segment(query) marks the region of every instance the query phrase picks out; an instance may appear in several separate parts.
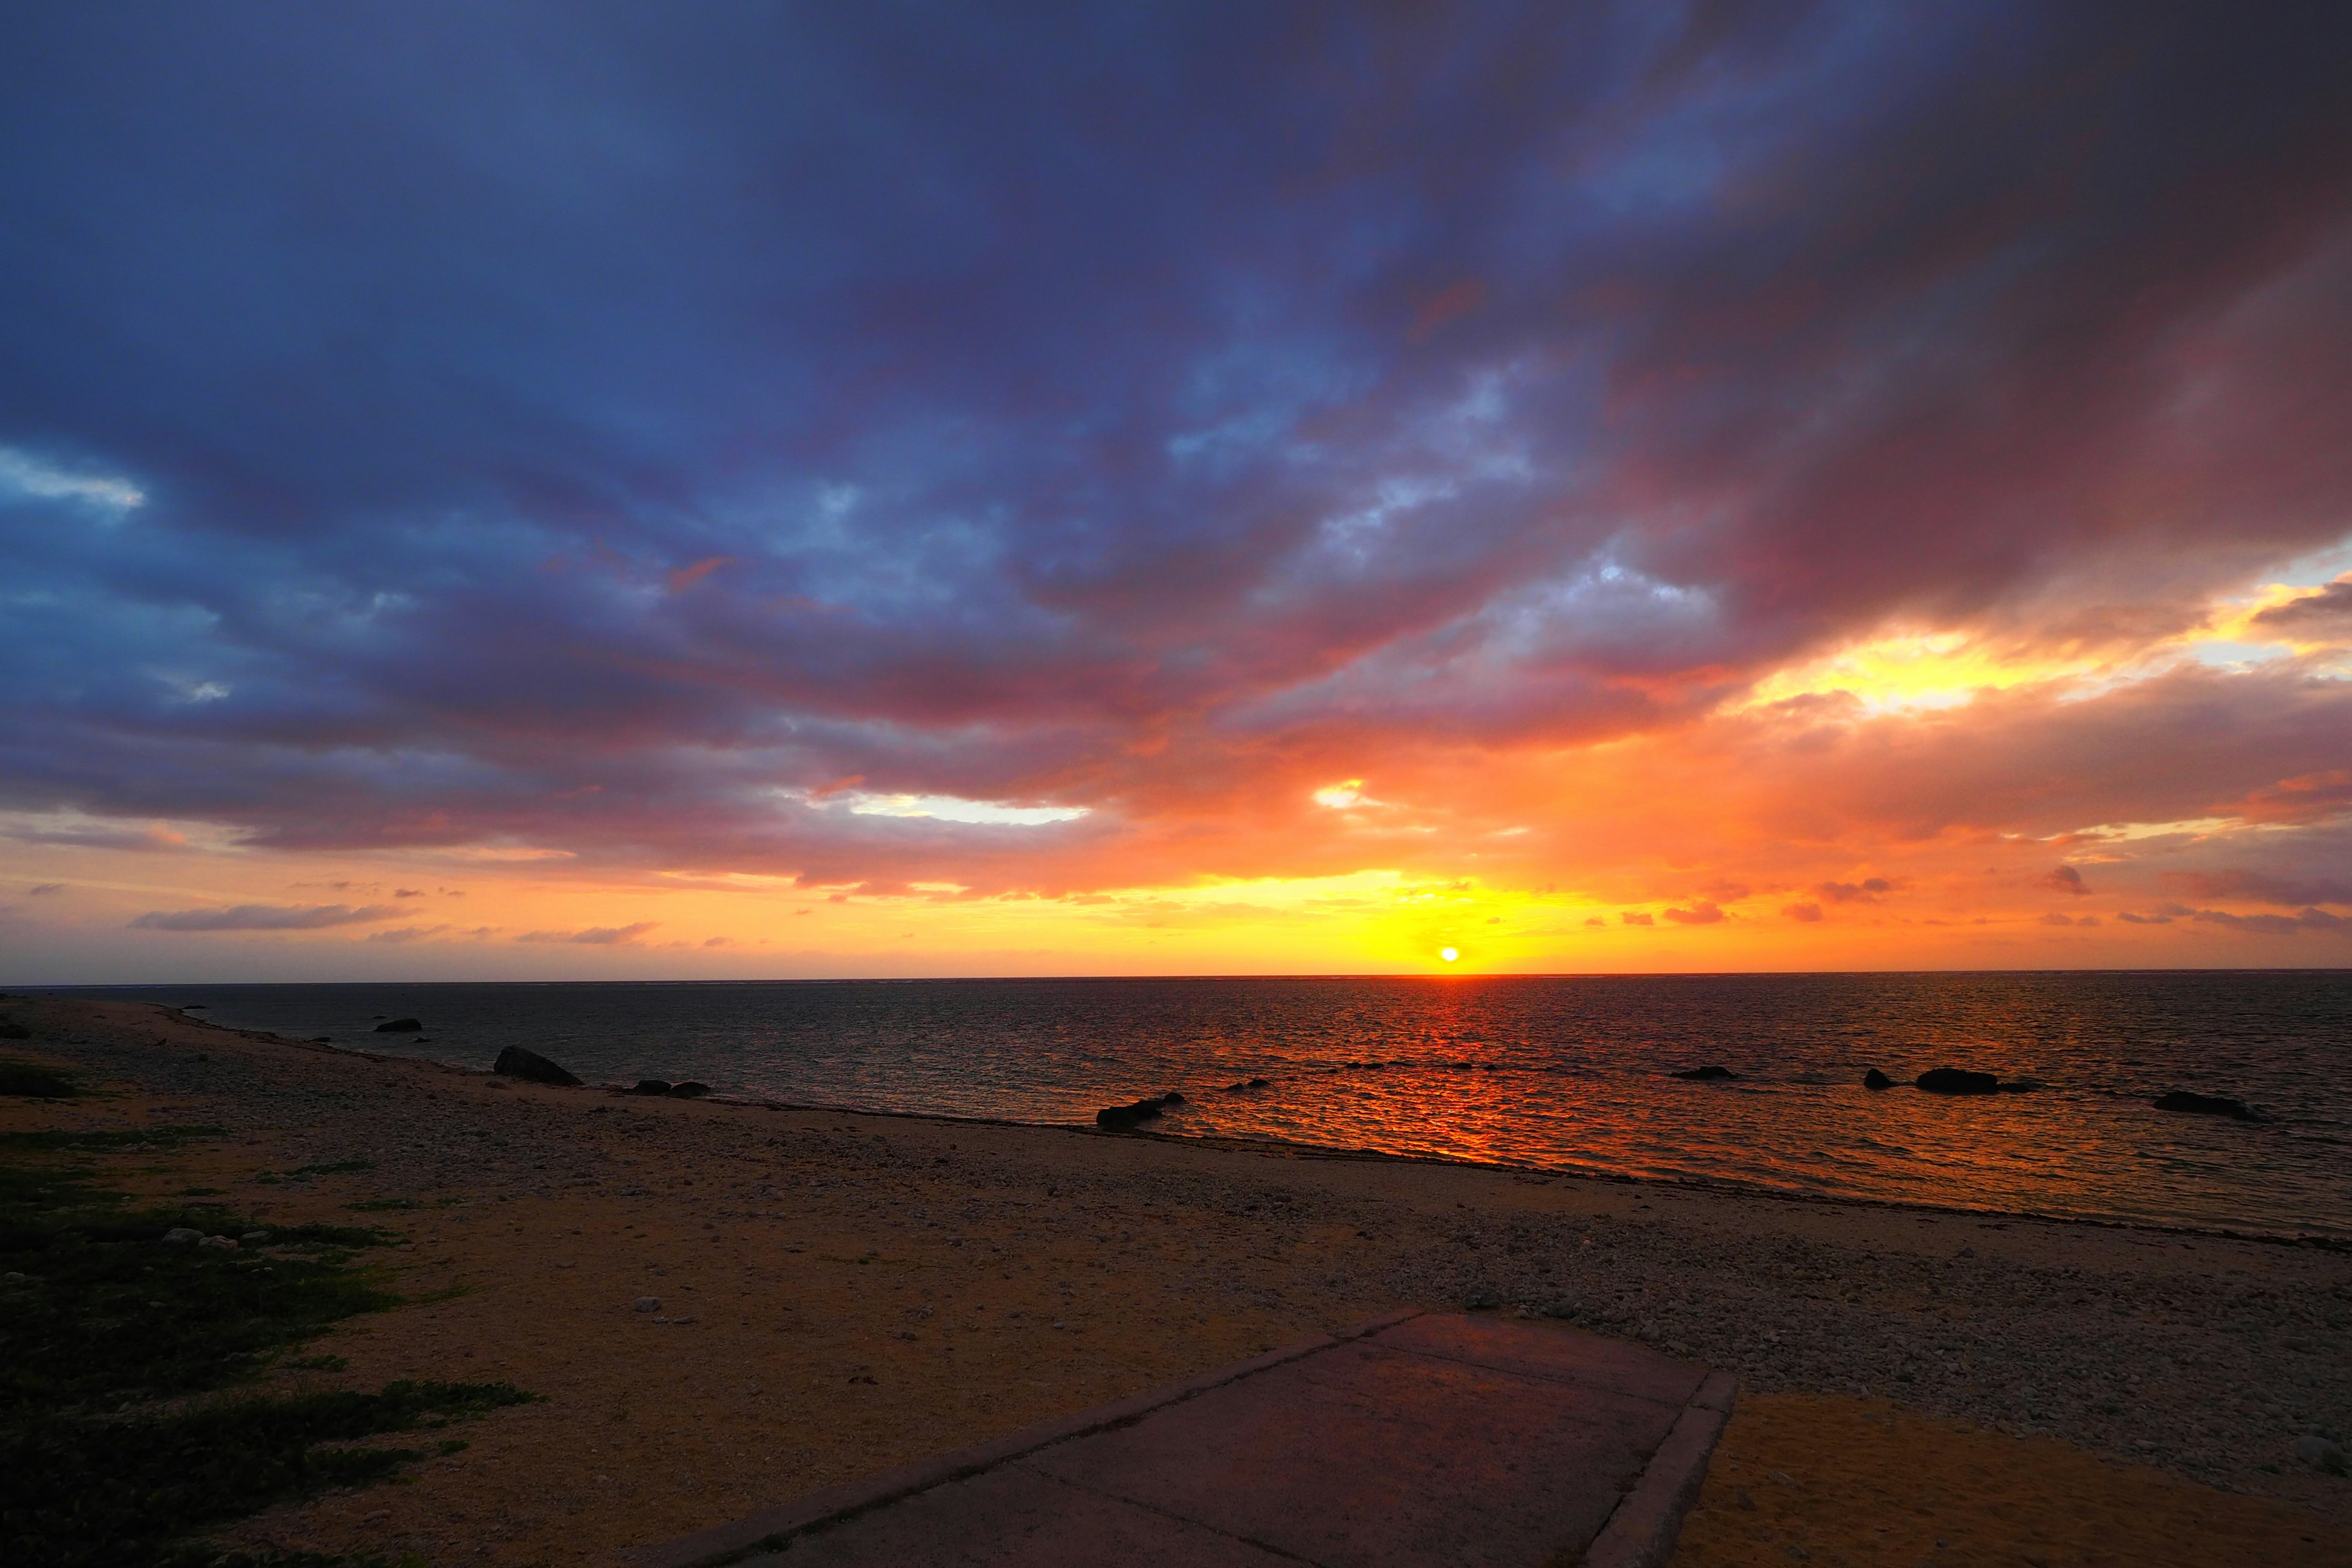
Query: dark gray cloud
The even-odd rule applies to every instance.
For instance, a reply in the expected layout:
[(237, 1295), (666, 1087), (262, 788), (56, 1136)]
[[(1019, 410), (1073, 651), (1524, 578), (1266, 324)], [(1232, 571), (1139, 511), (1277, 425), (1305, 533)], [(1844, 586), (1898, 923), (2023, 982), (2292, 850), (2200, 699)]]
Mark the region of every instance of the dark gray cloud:
[(127, 923), (131, 928), (190, 932), (314, 930), (373, 922), (393, 918), (397, 911), (387, 906), (353, 907), (343, 905), (280, 906), (247, 904), (232, 907), (171, 911), (156, 910), (141, 914)]
[(2321, 639), (2352, 633), (2352, 580), (2333, 582), (2316, 594), (2302, 596), (2261, 611), (2252, 617), (2252, 624), (2287, 633)]
[(656, 921), (643, 921), (614, 928), (593, 928), (565, 931), (545, 931), (529, 932), (517, 938), (520, 942), (530, 943), (566, 943), (593, 945), (620, 945), (628, 943), (656, 927)]
[[(598, 858), (774, 866), (846, 881), (951, 860), (982, 881), (1100, 847), (1139, 817), (1210, 808), (1308, 755), (1427, 736), (1486, 745), (1571, 741), (1686, 721), (1763, 665), (1892, 615), (2003, 614), (2067, 584), (2096, 601), (2178, 595), (2340, 533), (2352, 495), (2352, 122), (2341, 12), (2174, 5), (1471, 7), (1442, 16), (1335, 6), (1164, 5), (1042, 16), (955, 7), (285, 6), (232, 2), (197, 8), (20, 7), (0, 27), (0, 542), (16, 591), (0, 601), (0, 805), (231, 825), (262, 848), (559, 841)], [(1091, 806), (1085, 822), (1007, 830), (877, 821), (788, 795), (853, 778), (867, 790)]]

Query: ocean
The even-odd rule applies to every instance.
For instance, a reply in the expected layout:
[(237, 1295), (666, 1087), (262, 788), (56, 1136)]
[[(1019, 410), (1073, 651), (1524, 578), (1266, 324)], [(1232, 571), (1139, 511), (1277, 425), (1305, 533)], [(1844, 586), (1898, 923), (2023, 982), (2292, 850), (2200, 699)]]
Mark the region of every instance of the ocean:
[[(1251, 1139), (1790, 1193), (2281, 1235), (2352, 1236), (2352, 972), (2105, 972), (1638, 977), (1247, 978), (800, 982), (261, 984), (60, 988), (71, 994), (198, 1005), (214, 1022), (484, 1068), (510, 1043), (548, 1055), (592, 1082), (698, 1079), (721, 1092), (804, 1105), (1090, 1126), (1097, 1108), (1173, 1090), (1185, 1098), (1151, 1127), (1162, 1136)], [(1977, 1068), (2038, 1088), (1982, 1097), (1930, 1096), (1908, 1086), (1924, 1068)], [(2235, 1097), (2258, 1108), (2259, 1122), (2160, 1112), (2150, 1102), (2172, 1089)], [(416, 1039), (373, 1034), (375, 1022), (408, 1015), (427, 1025)], [(1708, 1083), (1669, 1075), (1710, 1063), (1737, 1076)], [(1904, 1087), (1872, 1092), (1860, 1080), (1875, 1066)]]

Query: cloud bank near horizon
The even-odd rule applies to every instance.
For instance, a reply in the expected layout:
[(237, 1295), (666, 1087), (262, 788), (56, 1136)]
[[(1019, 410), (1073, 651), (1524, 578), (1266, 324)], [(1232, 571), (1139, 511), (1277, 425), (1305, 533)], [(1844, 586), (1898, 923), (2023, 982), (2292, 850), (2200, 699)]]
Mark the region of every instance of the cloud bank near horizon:
[[(802, 908), (813, 897), (1076, 899), (1226, 880), (1401, 878), (1571, 891), (1691, 939), (1760, 923), (1827, 935), (1903, 903), (2090, 916), (2042, 880), (2063, 860), (2097, 897), (2135, 900), (2130, 934), (2333, 940), (2352, 795), (2352, 24), (2316, 7), (1773, 5), (1469, 7), (1441, 27), (1339, 7), (1161, 7), (1045, 22), (923, 7), (823, 15), (593, 5), (27, 13), (0, 23), (1, 170), (0, 529), (12, 579), (0, 592), (0, 852), (43, 884), (110, 856), (282, 866), (388, 858), (535, 886), (756, 883)], [(510, 942), (637, 950), (716, 940), (622, 906), (512, 910)], [(270, 903), (238, 871), (206, 909), (135, 914), (145, 931), (320, 931), (390, 907)], [(387, 947), (484, 938), (455, 921), (375, 932)]]

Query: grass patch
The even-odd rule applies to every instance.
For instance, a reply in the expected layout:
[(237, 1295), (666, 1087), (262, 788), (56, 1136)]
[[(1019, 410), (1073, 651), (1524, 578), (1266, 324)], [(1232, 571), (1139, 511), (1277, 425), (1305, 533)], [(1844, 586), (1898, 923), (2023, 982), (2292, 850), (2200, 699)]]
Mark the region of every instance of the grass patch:
[(79, 1082), (70, 1076), (49, 1068), (19, 1058), (0, 1058), (0, 1095), (45, 1099), (69, 1099), (78, 1097), (81, 1091)]
[(0, 1133), (0, 1151), (38, 1153), (70, 1152), (116, 1152), (177, 1148), (190, 1142), (226, 1138), (226, 1129), (209, 1125), (167, 1124), (139, 1129), (118, 1131), (27, 1130)]
[[(373, 1228), (332, 1225), (276, 1226), (179, 1203), (141, 1207), (89, 1166), (55, 1160), (58, 1153), (140, 1151), (221, 1136), (214, 1127), (174, 1126), (109, 1132), (10, 1134), (0, 1142), (18, 1160), (0, 1163), (0, 1270), (17, 1277), (0, 1281), (0, 1563), (25, 1568), (398, 1568), (386, 1558), (227, 1552), (195, 1539), (198, 1532), (283, 1501), (391, 1479), (426, 1447), (353, 1446), (377, 1435), (432, 1429), (532, 1397), (507, 1384), (394, 1383), (375, 1393), (352, 1390), (276, 1397), (202, 1399), (157, 1411), (152, 1402), (205, 1395), (244, 1381), (331, 1322), (398, 1303), (379, 1272), (357, 1262), (355, 1252), (390, 1238)], [(164, 1242), (175, 1227), (235, 1237), (268, 1232), (236, 1251)], [(288, 1363), (320, 1373), (346, 1371), (344, 1358), (324, 1354)]]
[(305, 1165), (288, 1173), (296, 1177), (370, 1172), (377, 1168), (375, 1162), (362, 1159), (350, 1160)]
[(352, 1266), (350, 1250), (376, 1241), (376, 1233), (332, 1226), (272, 1230), (271, 1251), (223, 1251), (161, 1241), (174, 1226), (234, 1237), (258, 1227), (213, 1211), (127, 1210), (120, 1194), (95, 1191), (80, 1172), (0, 1169), (0, 1270), (27, 1276), (0, 1286), (0, 1421), (14, 1423), (36, 1411), (70, 1413), (202, 1392), (238, 1382), (281, 1350), (342, 1319), (397, 1303), (373, 1271)]
[(47, 1420), (32, 1423), (0, 1438), (0, 1548), (21, 1568), (122, 1568), (135, 1563), (194, 1568), (218, 1554), (184, 1540), (191, 1532), (249, 1515), (282, 1501), (383, 1480), (427, 1453), (409, 1447), (324, 1447), (386, 1434), (445, 1427), (453, 1420), (533, 1399), (512, 1384), (399, 1382), (375, 1394), (343, 1392), (221, 1403), (159, 1418), (103, 1423)]
[(344, 1205), (349, 1209), (361, 1212), (383, 1212), (413, 1210), (422, 1206), (417, 1199), (411, 1197), (394, 1197), (354, 1201)]

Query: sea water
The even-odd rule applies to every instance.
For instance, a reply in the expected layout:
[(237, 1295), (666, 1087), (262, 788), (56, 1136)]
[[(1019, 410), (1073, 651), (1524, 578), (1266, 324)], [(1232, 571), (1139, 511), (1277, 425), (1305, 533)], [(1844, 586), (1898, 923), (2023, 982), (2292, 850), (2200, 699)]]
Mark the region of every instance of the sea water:
[[(2352, 1236), (2352, 974), (2336, 971), (1581, 977), (1062, 979), (879, 982), (383, 984), (77, 988), (70, 994), (203, 1005), (213, 1022), (485, 1068), (509, 1044), (547, 1054), (591, 1082), (697, 1079), (723, 1092), (795, 1104), (1090, 1126), (1097, 1108), (1173, 1090), (1185, 1097), (1150, 1128), (1164, 1136), (1238, 1138), (1816, 1194), (2290, 1235)], [(1908, 1084), (1937, 1065), (1975, 1068), (2036, 1088), (1981, 1097), (1936, 1097)], [(2244, 1100), (2263, 1116), (2248, 1122), (2155, 1110), (2154, 1098), (2176, 1088)], [(375, 1023), (408, 1015), (427, 1026), (418, 1038), (374, 1034)], [(1737, 1076), (1710, 1083), (1670, 1076), (1708, 1063)], [(1875, 1066), (1904, 1087), (1871, 1092), (1860, 1081)]]

